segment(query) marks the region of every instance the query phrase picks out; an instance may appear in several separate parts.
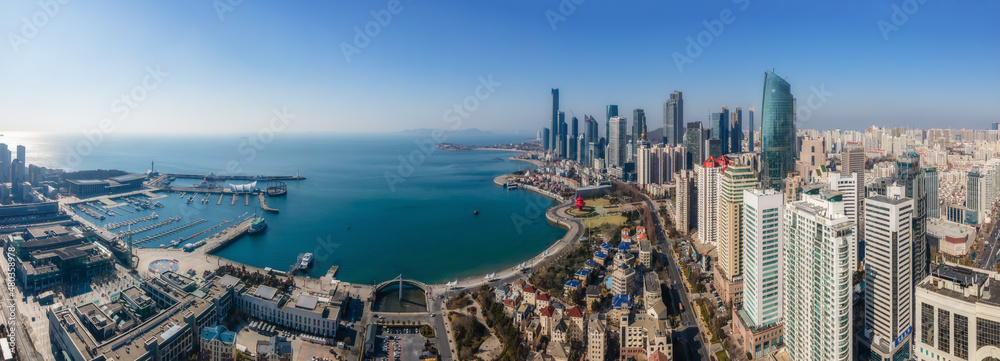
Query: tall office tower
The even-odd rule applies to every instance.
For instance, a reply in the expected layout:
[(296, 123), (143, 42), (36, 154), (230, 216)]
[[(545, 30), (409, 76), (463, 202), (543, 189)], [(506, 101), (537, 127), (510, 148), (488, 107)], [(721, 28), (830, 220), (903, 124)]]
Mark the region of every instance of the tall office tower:
[(790, 84), (779, 76), (770, 71), (765, 73), (762, 104), (761, 134), (762, 142), (761, 150), (762, 160), (762, 179), (768, 182), (769, 186), (779, 190), (782, 186), (782, 181), (794, 167), (794, 155), (796, 140), (796, 130), (793, 100), (790, 90)]
[(631, 154), (629, 158), (634, 160), (638, 150), (639, 142), (639, 138), (646, 128), (646, 117), (643, 109), (637, 108), (633, 110), (632, 132), (632, 136), (630, 142), (632, 146), (632, 150)]
[(967, 172), (966, 202), (965, 207), (976, 212), (976, 222), (981, 224), (985, 211), (981, 203), (983, 191), (983, 186), (985, 183), (983, 180), (983, 176), (978, 167), (976, 167)]
[(728, 107), (724, 106), (720, 112), (714, 113), (712, 115), (710, 121), (711, 134), (709, 139), (716, 139), (720, 140), (720, 154), (729, 154), (730, 138), (730, 119)]
[(710, 158), (704, 161), (697, 170), (698, 188), (697, 204), (698, 210), (698, 237), (701, 242), (705, 244), (718, 245), (718, 222), (717, 222), (719, 203), (719, 193), (718, 184), (720, 176), (725, 168), (729, 165), (730, 161), (727, 157), (720, 157), (720, 159)]
[(941, 218), (940, 208), (941, 208), (938, 195), (939, 189), (938, 170), (934, 167), (926, 167), (923, 169), (924, 175), (926, 192), (927, 196), (927, 217), (936, 218)]
[(755, 133), (754, 114), (754, 109), (752, 106), (749, 110), (749, 123), (747, 143), (747, 152), (754, 152)]
[(863, 231), (864, 224), (863, 220), (864, 216), (863, 211), (865, 195), (864, 186), (864, 180), (866, 156), (864, 147), (861, 142), (846, 142), (845, 146), (841, 153), (841, 165), (839, 170), (841, 175), (850, 176), (852, 173), (857, 174), (856, 207), (857, 220), (856, 221), (859, 226), (859, 232)]
[(25, 146), (21, 145), (17, 145), (16, 148), (17, 159), (20, 161), (19, 164), (20, 170), (19, 168), (19, 173), (21, 176), (20, 182), (23, 182), (26, 174), (26, 169), (25, 169), (27, 165), (26, 160), (26, 151)]
[(889, 186), (887, 195), (868, 198), (865, 205), (866, 213), (865, 239), (866, 243), (865, 284), (865, 326), (858, 338), (859, 360), (910, 360), (910, 335), (912, 331), (912, 314), (914, 282), (912, 275), (912, 234), (911, 219), (914, 209), (914, 200), (902, 196), (905, 191), (902, 186)]
[(807, 137), (802, 139), (802, 144), (795, 170), (801, 175), (808, 180), (815, 180), (818, 176), (815, 171), (826, 164), (826, 155), (824, 147), (824, 139), (818, 138)]
[(577, 139), (577, 144), (576, 151), (577, 149), (576, 159), (580, 164), (585, 166), (589, 165), (587, 157), (588, 153), (587, 148), (587, 143), (584, 135), (581, 133)]
[(542, 131), (542, 135), (543, 149), (546, 150), (550, 150), (551, 146), (550, 141), (551, 143), (550, 129), (548, 128), (543, 128)]
[(3, 143), (0, 143), (0, 183), (5, 183), (10, 182), (11, 154), (7, 145)]
[(1000, 122), (995, 122), (993, 123), (992, 124), (992, 130), (1000, 130)]
[(703, 157), (706, 159), (715, 157), (719, 157), (723, 155), (722, 146), (721, 140), (717, 139), (706, 139), (704, 146), (704, 153)]
[(691, 216), (697, 213), (695, 207), (697, 203), (695, 199), (696, 191), (695, 193), (693, 171), (686, 169), (681, 169), (676, 178), (676, 210), (677, 218), (675, 221), (675, 227), (678, 232), (683, 235), (687, 235), (691, 228)]
[(784, 277), (785, 326), (784, 331), (786, 345), (792, 360), (801, 361), (851, 360), (853, 355), (852, 328), (853, 317), (852, 296), (852, 274), (849, 255), (850, 244), (856, 243), (856, 225), (845, 216), (840, 192), (816, 189), (803, 192), (803, 200), (785, 205), (783, 266), (786, 271)]
[(717, 221), (718, 243), (718, 261), (716, 262), (715, 283), (723, 302), (732, 302), (734, 306), (743, 303), (743, 279), (742, 275), (743, 259), (742, 251), (743, 235), (743, 226), (742, 219), (744, 190), (755, 188), (759, 182), (747, 158), (737, 158), (723, 168), (718, 187), (718, 214)]
[(914, 279), (921, 280), (926, 276), (930, 265), (929, 249), (926, 239), (926, 229), (927, 195), (923, 172), (919, 165), (920, 156), (912, 151), (898, 156), (895, 165), (895, 176), (893, 181), (905, 187), (905, 197), (910, 198), (914, 201), (914, 209), (912, 220), (913, 249), (914, 254), (912, 258), (914, 269), (912, 274)]
[(736, 111), (730, 114), (730, 138), (729, 153), (742, 153), (742, 144), (744, 137), (742, 121), (742, 108), (737, 106)]
[(596, 160), (602, 158), (599, 150), (600, 146), (598, 142), (588, 142), (587, 145), (587, 157), (588, 163), (585, 165), (596, 168), (595, 163)]
[(664, 132), (663, 140), (664, 144), (676, 146), (684, 143), (684, 137), (685, 131), (683, 117), (683, 103), (682, 92), (675, 91), (670, 94), (670, 98), (664, 103), (664, 124), (663, 128)]
[(586, 128), (587, 136), (586, 141), (589, 143), (598, 141), (598, 128), (599, 130), (598, 124), (592, 116), (588, 115), (585, 118), (587, 122), (587, 130)]
[(567, 139), (568, 127), (565, 121), (565, 113), (559, 110), (558, 115), (558, 127), (559, 133), (557, 138), (558, 144), (558, 154), (560, 158), (566, 158), (567, 154)]
[(610, 119), (613, 117), (619, 116), (618, 109), (618, 105), (606, 105), (606, 131), (605, 138), (610, 140), (611, 136), (610, 135)]
[[(827, 181), (829, 189), (839, 191), (843, 193), (844, 212), (846, 216), (858, 225), (861, 220), (860, 216), (862, 212), (860, 208), (858, 190), (858, 183), (863, 183), (863, 178), (859, 180), (859, 174), (853, 173), (849, 176), (845, 176), (838, 173), (827, 173)], [(859, 267), (857, 244), (851, 244), (851, 266), (853, 270), (858, 271)]]
[(22, 171), (23, 168), (20, 165), (20, 159), (14, 159), (11, 163), (11, 193), (13, 199), (19, 202), (21, 201), (21, 189), (23, 181), (24, 175)]
[(619, 116), (615, 116), (610, 119), (609, 127), (610, 131), (608, 140), (607, 163), (609, 167), (613, 166), (620, 167), (625, 163), (626, 157), (625, 151), (626, 147), (627, 118)]
[(559, 121), (558, 117), (559, 109), (559, 90), (560, 89), (556, 88), (551, 89), (552, 103), (551, 131), (550, 144), (551, 148), (547, 150), (557, 150), (558, 145), (559, 127)]
[(785, 270), (782, 261), (784, 242), (784, 217), (783, 194), (770, 189), (744, 189), (743, 194), (742, 214), (743, 230), (743, 282), (744, 302), (734, 321), (739, 332), (733, 333), (744, 339), (743, 346), (745, 352), (751, 352), (755, 360), (768, 354), (782, 338), (785, 307), (783, 301), (785, 292), (783, 282)]
[(686, 169), (693, 169), (694, 165), (702, 163), (703, 158), (703, 146), (704, 134), (701, 122), (689, 122), (687, 126), (684, 145), (687, 150), (686, 159)]
[(578, 128), (578, 119), (575, 117), (571, 117), (570, 128), (567, 138), (567, 158), (574, 160), (578, 159), (577, 142), (577, 137), (579, 137)]
[(655, 164), (658, 158), (657, 149), (651, 149), (649, 142), (644, 129), (641, 132), (640, 140), (636, 157), (636, 165), (635, 169), (637, 182), (641, 189), (645, 189), (645, 185), (656, 183), (659, 178), (654, 176), (654, 172), (656, 169)]

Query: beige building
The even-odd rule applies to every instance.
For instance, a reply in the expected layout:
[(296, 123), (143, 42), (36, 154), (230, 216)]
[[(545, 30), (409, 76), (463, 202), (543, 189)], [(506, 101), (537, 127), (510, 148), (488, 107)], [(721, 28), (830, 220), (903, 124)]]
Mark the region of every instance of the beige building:
[(717, 228), (719, 237), (717, 271), (715, 275), (715, 283), (724, 302), (731, 302), (735, 305), (742, 302), (742, 232), (743, 189), (754, 189), (758, 183), (757, 175), (753, 171), (750, 165), (738, 159), (726, 168), (719, 181), (718, 224)]
[(643, 314), (639, 314), (629, 323), (627, 314), (622, 316), (621, 344), (620, 355), (623, 359), (633, 358), (637, 360), (647, 360), (650, 355), (660, 352), (667, 356), (668, 360), (673, 358), (672, 347), (671, 332), (667, 328), (665, 321)]
[(607, 349), (607, 342), (604, 322), (599, 319), (597, 315), (591, 315), (588, 326), (587, 355), (586, 357), (587, 361), (604, 361)]
[(674, 221), (674, 225), (678, 233), (682, 235), (687, 235), (691, 229), (691, 218), (696, 202), (694, 198), (694, 179), (693, 172), (688, 170), (681, 170), (676, 178), (675, 184), (676, 188), (676, 196), (675, 203), (676, 209), (674, 213), (675, 217)]
[(796, 169), (807, 181), (816, 179), (818, 175), (814, 171), (826, 165), (827, 155), (824, 148), (824, 138), (812, 138), (808, 137), (803, 139), (799, 155), (799, 159), (796, 163)]

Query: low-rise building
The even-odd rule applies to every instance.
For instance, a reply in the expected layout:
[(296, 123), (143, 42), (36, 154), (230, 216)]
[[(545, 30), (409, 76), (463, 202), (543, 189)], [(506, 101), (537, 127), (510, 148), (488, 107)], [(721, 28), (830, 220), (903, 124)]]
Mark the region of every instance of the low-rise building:
[(203, 330), (201, 335), (199, 361), (234, 361), (236, 357), (236, 352), (235, 343), (236, 333), (228, 331), (224, 326), (208, 327)]
[(622, 315), (620, 338), (621, 343), (620, 354), (622, 358), (648, 359), (653, 353), (660, 352), (666, 355), (668, 359), (673, 359), (671, 333), (667, 327), (665, 321), (643, 314), (636, 314), (630, 321), (628, 315)]
[(985, 360), (1000, 359), (1000, 295), (1000, 282), (995, 277), (973, 269), (940, 265), (933, 267), (929, 276), (920, 282), (915, 289), (915, 303), (914, 326), (912, 331), (914, 358), (921, 360)]
[(286, 338), (278, 336), (273, 336), (267, 340), (258, 340), (256, 346), (256, 361), (291, 361), (293, 358), (293, 354), (291, 344)]

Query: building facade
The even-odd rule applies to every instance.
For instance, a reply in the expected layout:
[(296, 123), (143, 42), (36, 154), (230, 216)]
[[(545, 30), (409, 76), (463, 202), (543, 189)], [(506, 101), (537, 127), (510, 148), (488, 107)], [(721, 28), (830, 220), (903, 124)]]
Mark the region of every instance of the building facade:
[(765, 78), (763, 90), (761, 125), (761, 137), (762, 143), (761, 150), (763, 171), (761, 178), (767, 180), (772, 188), (778, 189), (782, 188), (782, 181), (794, 168), (795, 140), (796, 130), (794, 108), (794, 99), (790, 90), (790, 84), (779, 76), (770, 71), (765, 73)]
[(731, 302), (735, 305), (742, 304), (743, 286), (742, 270), (743, 266), (743, 202), (744, 190), (755, 188), (758, 184), (757, 177), (751, 165), (747, 163), (745, 159), (738, 158), (723, 169), (719, 182), (717, 229), (718, 235), (718, 260), (716, 264), (715, 283), (723, 302)]

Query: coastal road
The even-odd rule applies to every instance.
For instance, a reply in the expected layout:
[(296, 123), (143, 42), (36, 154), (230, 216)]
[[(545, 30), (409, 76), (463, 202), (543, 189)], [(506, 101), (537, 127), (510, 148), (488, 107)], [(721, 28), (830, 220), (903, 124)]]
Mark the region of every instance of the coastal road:
[[(671, 240), (667, 238), (663, 223), (658, 211), (658, 206), (644, 194), (643, 201), (654, 214), (653, 220), (655, 228), (657, 243), (663, 251), (661, 260), (665, 260), (665, 267), (668, 272), (670, 280), (668, 282), (669, 289), (668, 293), (671, 301), (667, 306), (671, 314), (680, 316), (680, 324), (675, 330), (676, 338), (686, 347), (683, 351), (687, 360), (698, 359), (709, 361), (709, 355), (699, 329), (699, 324), (694, 314), (688, 293), (684, 285), (684, 279), (678, 267), (672, 251), (672, 245), (680, 240)], [(683, 305), (683, 310), (678, 310), (678, 301)]]

